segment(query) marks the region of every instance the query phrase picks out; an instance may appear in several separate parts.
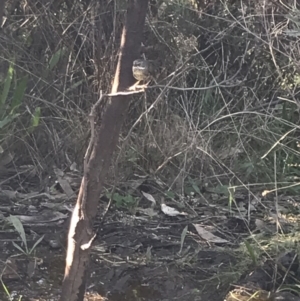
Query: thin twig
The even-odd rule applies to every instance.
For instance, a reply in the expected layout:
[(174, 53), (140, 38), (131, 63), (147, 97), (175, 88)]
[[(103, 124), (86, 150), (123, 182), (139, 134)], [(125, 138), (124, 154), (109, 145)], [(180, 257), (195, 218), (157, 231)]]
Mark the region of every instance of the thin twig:
[(198, 87), (184, 88), (171, 86), (161, 85), (156, 85), (145, 87), (145, 89), (156, 88), (165, 88), (173, 90), (184, 91), (199, 91), (206, 90), (214, 88), (220, 88), (220, 87), (224, 88), (235, 87), (241, 84), (241, 82), (231, 85), (221, 85), (227, 81), (224, 81), (219, 84), (214, 85), (210, 86), (202, 87)]
[(134, 91), (123, 91), (115, 93), (105, 94), (102, 96), (105, 97), (105, 96), (108, 97), (123, 96), (135, 94), (141, 93), (146, 91), (145, 90), (144, 88), (145, 88), (144, 86), (143, 89), (138, 90)]

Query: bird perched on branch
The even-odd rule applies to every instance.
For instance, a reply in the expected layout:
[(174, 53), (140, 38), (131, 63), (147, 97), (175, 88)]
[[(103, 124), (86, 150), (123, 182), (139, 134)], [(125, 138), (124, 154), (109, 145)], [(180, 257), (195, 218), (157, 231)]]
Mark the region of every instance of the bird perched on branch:
[(134, 61), (133, 62), (132, 70), (134, 78), (138, 80), (138, 82), (132, 87), (137, 87), (142, 81), (147, 84), (144, 85), (147, 86), (153, 76), (154, 69), (154, 65), (153, 62), (145, 59), (138, 59)]

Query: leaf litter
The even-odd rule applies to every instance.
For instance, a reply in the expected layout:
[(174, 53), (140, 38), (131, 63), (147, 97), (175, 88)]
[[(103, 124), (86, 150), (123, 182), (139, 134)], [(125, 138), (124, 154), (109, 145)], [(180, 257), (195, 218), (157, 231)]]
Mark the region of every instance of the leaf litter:
[[(223, 192), (217, 193), (204, 193), (202, 197), (182, 197), (180, 201), (181, 207), (177, 209), (179, 202), (173, 198), (167, 199), (168, 205), (164, 203), (165, 195), (141, 191), (141, 198), (134, 213), (115, 208), (107, 213), (105, 224), (101, 224), (100, 234), (101, 240), (96, 239), (95, 243), (92, 249), (92, 257), (102, 263), (101, 266), (102, 272), (97, 272), (98, 279), (107, 279), (109, 271), (112, 267), (109, 262), (114, 262), (120, 269), (123, 261), (138, 270), (137, 275), (142, 275), (151, 282), (151, 275), (144, 264), (156, 266), (156, 272), (164, 273), (161, 269), (166, 262), (185, 267), (180, 273), (185, 275), (186, 280), (185, 285), (190, 286), (195, 277), (190, 274), (187, 267), (190, 261), (198, 258), (193, 267), (193, 273), (199, 271), (203, 276), (203, 268), (207, 276), (200, 281), (207, 281), (215, 273), (222, 273), (222, 269), (213, 269), (214, 261), (217, 267), (221, 262), (224, 273), (235, 260), (228, 251), (224, 252), (220, 246), (238, 247), (242, 240), (250, 235), (249, 229), (260, 232), (265, 231), (264, 226), (270, 224), (268, 218), (275, 219), (269, 211), (265, 211), (265, 208), (273, 208), (274, 204), (266, 199), (256, 202), (248, 198), (248, 194), (238, 196), (234, 195), (233, 204), (229, 206), (228, 196), (224, 197)], [(60, 249), (61, 244), (53, 234), (57, 232), (49, 229), (59, 228), (58, 220), (66, 221), (70, 215), (71, 210), (64, 200), (69, 200), (68, 189), (61, 188), (55, 192), (43, 193), (35, 192), (25, 193), (13, 192), (7, 193), (8, 199), (17, 201), (13, 213), (11, 205), (4, 207), (7, 209), (2, 211), (4, 217), (12, 213), (18, 216), (23, 225), (45, 234), (43, 243), (36, 246), (37, 252), (41, 251), (45, 257), (41, 256), (43, 262), (49, 261), (47, 249), (57, 250), (57, 256), (62, 256)], [(134, 272), (125, 268), (123, 276), (111, 276), (110, 284), (105, 284), (106, 289), (114, 292), (122, 280), (129, 288), (125, 275), (131, 275), (128, 279), (132, 277)], [(20, 214), (29, 204), (35, 208), (30, 215)], [(74, 175), (60, 171), (58, 177), (70, 180)], [(33, 280), (38, 275), (38, 271), (27, 268)], [(292, 202), (288, 203), (287, 199), (281, 199), (283, 208), (290, 207)], [(72, 191), (76, 191), (76, 185), (81, 181), (69, 182)], [(46, 229), (52, 233), (44, 233), (40, 225), (47, 225)], [(139, 181), (132, 191), (136, 191), (143, 182)], [(37, 241), (28, 236), (28, 243)], [(38, 212), (39, 218), (34, 217), (34, 212)], [(194, 214), (188, 214), (191, 208)], [(250, 223), (254, 219), (254, 228)], [(208, 264), (205, 258), (211, 258)], [(52, 217), (48, 213), (52, 209)], [(154, 273), (153, 280), (158, 276)], [(191, 290), (184, 292), (191, 294)], [(57, 181), (61, 187), (61, 181)], [(162, 294), (164, 290), (157, 293)]]

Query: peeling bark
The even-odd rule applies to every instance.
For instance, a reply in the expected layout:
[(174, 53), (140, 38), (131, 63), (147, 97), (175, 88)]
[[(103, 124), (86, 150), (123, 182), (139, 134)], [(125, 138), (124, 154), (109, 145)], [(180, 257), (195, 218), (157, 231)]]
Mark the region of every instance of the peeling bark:
[(142, 40), (143, 28), (148, 4), (148, 0), (129, 0), (125, 24), (122, 35), (120, 50), (120, 54), (115, 76), (112, 93), (117, 95), (110, 98), (106, 96), (100, 98), (94, 106), (90, 115), (91, 124), (92, 128), (91, 133), (91, 141), (85, 156), (84, 169), (84, 174), (76, 205), (72, 216), (68, 239), (68, 247), (66, 259), (65, 275), (62, 287), (61, 301), (83, 301), (88, 273), (89, 257), (89, 253), (90, 247), (95, 235), (93, 232), (93, 226), (96, 215), (99, 196), (110, 165), (113, 152), (117, 144), (121, 127), (129, 105), (131, 95), (118, 95), (117, 93), (128, 89), (134, 82), (132, 74), (132, 62), (139, 56), (139, 50)]
[(3, 20), (4, 12), (5, 4), (6, 0), (0, 0), (0, 28), (1, 28)]

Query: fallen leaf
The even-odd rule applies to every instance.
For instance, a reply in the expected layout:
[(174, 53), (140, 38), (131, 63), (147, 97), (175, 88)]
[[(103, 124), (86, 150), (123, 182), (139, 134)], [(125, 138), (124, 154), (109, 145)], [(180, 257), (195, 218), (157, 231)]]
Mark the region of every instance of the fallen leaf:
[(199, 235), (200, 236), (204, 239), (209, 242), (216, 243), (229, 243), (229, 241), (225, 239), (218, 237), (206, 230), (201, 226), (198, 224), (193, 224), (196, 230)]
[(141, 191), (144, 197), (155, 205), (156, 203), (156, 202), (153, 196), (152, 195), (145, 192)]
[(187, 215), (188, 215), (188, 214), (184, 212), (180, 212), (174, 208), (171, 207), (164, 204), (161, 204), (161, 211), (165, 214), (169, 216), (170, 216)]

